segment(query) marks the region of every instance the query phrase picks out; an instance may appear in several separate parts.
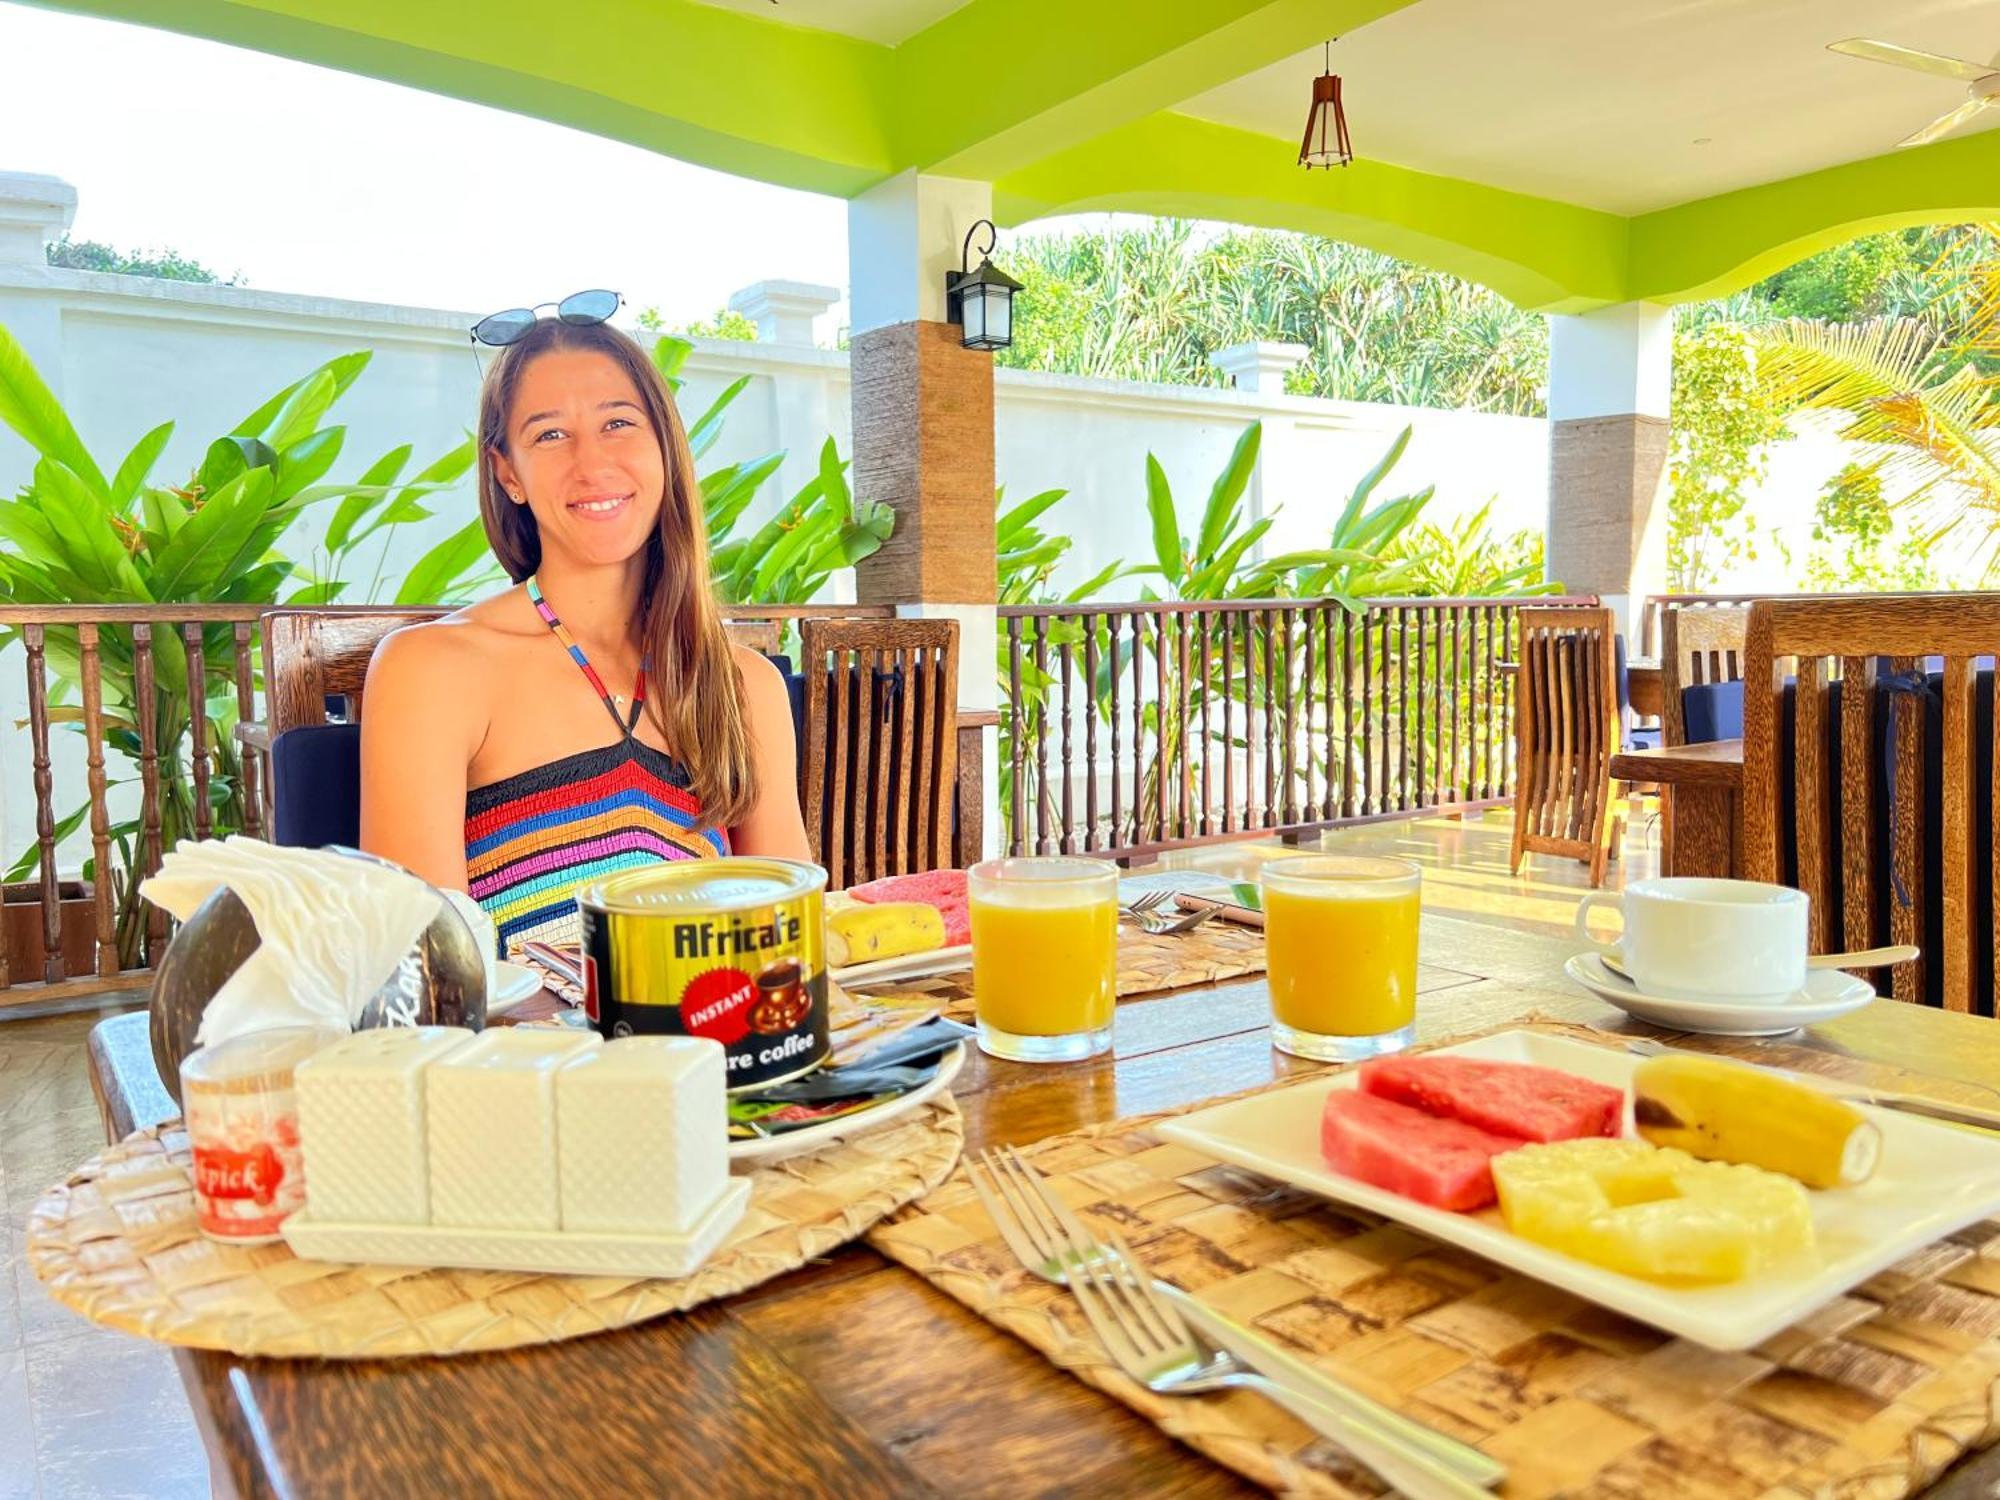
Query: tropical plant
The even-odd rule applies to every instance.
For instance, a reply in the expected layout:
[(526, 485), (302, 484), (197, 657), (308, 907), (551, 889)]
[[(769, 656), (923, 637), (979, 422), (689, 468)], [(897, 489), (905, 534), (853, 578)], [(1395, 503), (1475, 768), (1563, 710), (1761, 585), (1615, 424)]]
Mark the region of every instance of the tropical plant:
[(1668, 480), (1668, 583), (1675, 592), (1698, 592), (1711, 583), (1719, 570), (1737, 559), (1755, 559), (1756, 535), (1744, 513), (1748, 498), (1767, 473), (1769, 445), (1790, 436), (1785, 417), (1789, 404), (1778, 396), (1760, 366), (1767, 345), (1737, 324), (1716, 323), (1676, 332), (1673, 342), (1672, 430)]
[(1389, 561), (1409, 561), (1413, 566), (1403, 575), (1401, 585), (1411, 596), (1461, 598), (1502, 595), (1525, 597), (1560, 594), (1564, 585), (1544, 578), (1544, 538), (1539, 531), (1521, 530), (1504, 537), (1494, 535), (1490, 526), (1492, 502), (1446, 526), (1420, 519), (1403, 531), (1388, 552)]
[(1973, 532), (1975, 563), (1989, 581), (2000, 568), (2000, 406), (1995, 377), (1983, 373), (1983, 362), (2000, 362), (2000, 255), (1967, 272), (1979, 293), (1973, 318), (1955, 330), (1945, 332), (1918, 318), (1878, 319), (1856, 324), (1829, 324), (1794, 320), (1772, 325), (1760, 333), (1765, 387), (1771, 400), (1790, 406), (1839, 413), (1847, 419), (1840, 436), (1877, 450), (1879, 477), (1902, 494), (1898, 504), (1911, 506), (1928, 544), (1957, 529)]
[(1016, 303), (1015, 343), (996, 356), (1004, 365), (1110, 378), (1201, 385), (1225, 384), (1211, 357), (1221, 348), (1251, 340), (1286, 340), (1311, 351), (1286, 382), (1291, 392), (1338, 398), (1541, 414), (1548, 339), (1545, 322), (1485, 288), (1355, 246), (1304, 235), (1258, 230), (1215, 233), (1185, 220), (1157, 220), (1138, 226), (1071, 235), (1036, 235), (1010, 243), (1007, 266), (1025, 285)]
[(45, 247), (46, 264), (60, 268), (128, 275), (195, 283), (235, 286), (244, 284), (245, 278), (240, 271), (225, 279), (199, 262), (172, 249), (123, 251), (107, 244), (90, 240), (74, 240), (67, 233)]
[[(0, 502), (0, 598), (23, 604), (197, 605), (319, 602), (340, 596), (346, 581), (321, 577), (288, 594), (299, 570), (277, 547), (308, 508), (335, 500), (350, 529), (371, 517), (388, 527), (428, 518), (422, 499), (448, 486), (471, 462), (469, 443), (451, 450), (408, 483), (397, 483), (410, 448), (383, 455), (355, 482), (323, 482), (340, 457), (347, 432), (325, 418), (369, 363), (366, 352), (337, 357), (273, 395), (207, 447), (193, 474), (181, 485), (153, 483), (152, 474), (175, 428), (169, 421), (144, 434), (108, 477), (12, 334), (0, 327), (0, 418), (38, 454), (30, 479), (13, 500)], [(196, 714), (205, 719), (211, 828), (219, 835), (240, 827), (244, 813), (233, 727), (236, 714), (232, 626), (216, 623), (203, 629), (203, 671), (191, 682), (190, 657), (177, 631), (152, 633), (153, 704), (163, 848), (197, 827), (189, 729)], [(141, 698), (130, 630), (108, 626), (99, 631), (101, 698), (107, 744), (133, 761), (140, 755)], [(467, 595), (483, 571), (484, 547), (473, 557), (462, 528), (416, 561), (398, 594), (442, 602)], [(74, 627), (51, 627), (46, 633), (52, 723), (81, 733), (81, 645)], [(121, 954), (135, 961), (140, 909), (130, 872), (136, 867), (136, 819), (113, 824)], [(76, 830), (89, 811), (87, 803), (57, 822), (58, 839)], [(7, 875), (18, 879), (33, 863), (32, 846)]]
[[(852, 567), (877, 551), (893, 532), (896, 514), (886, 503), (855, 499), (846, 479), (848, 465), (830, 436), (822, 446), (817, 473), (751, 535), (736, 534), (765, 483), (777, 472), (787, 454), (782, 450), (711, 469), (699, 477), (715, 586), (725, 604), (806, 603), (818, 596), (836, 570)], [(699, 462), (722, 435), (725, 413), (750, 382), (745, 375), (728, 385), (688, 428), (690, 448)], [(656, 340), (650, 354), (665, 380), (677, 394), (684, 384), (681, 371), (694, 346), (688, 339), (666, 334)]]

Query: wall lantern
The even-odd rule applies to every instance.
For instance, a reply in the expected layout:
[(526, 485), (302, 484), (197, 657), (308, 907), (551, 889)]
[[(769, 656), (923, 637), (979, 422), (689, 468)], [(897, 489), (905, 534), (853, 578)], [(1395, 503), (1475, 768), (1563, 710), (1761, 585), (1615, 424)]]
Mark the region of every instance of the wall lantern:
[(1306, 168), (1350, 165), (1353, 157), (1341, 96), (1341, 79), (1330, 71), (1330, 40), (1326, 45), (1325, 71), (1314, 81), (1312, 102), (1298, 160)]
[[(946, 274), (946, 321), (962, 325), (962, 344), (964, 348), (990, 351), (1008, 347), (1011, 343), (1011, 300), (1022, 284), (994, 266), (988, 257), (997, 244), (997, 231), (992, 221), (981, 219), (969, 230), (962, 248), (961, 272)], [(972, 242), (983, 226), (988, 235), (980, 267), (967, 270)]]

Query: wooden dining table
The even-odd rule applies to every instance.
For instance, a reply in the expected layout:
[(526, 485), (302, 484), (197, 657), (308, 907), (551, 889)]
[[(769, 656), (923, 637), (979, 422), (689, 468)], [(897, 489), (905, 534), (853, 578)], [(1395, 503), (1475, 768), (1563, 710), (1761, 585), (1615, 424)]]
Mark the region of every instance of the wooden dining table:
[(1610, 776), (1628, 782), (1660, 786), (1663, 808), (1662, 869), (1663, 875), (1735, 877), (1741, 874), (1743, 747), (1741, 738), (1713, 742), (1620, 752), (1610, 760)]
[[(1244, 1482), (1069, 1375), (906, 1270), (859, 1242), (744, 1294), (626, 1330), (502, 1353), (378, 1362), (258, 1359), (187, 1349), (176, 1353), (220, 1495), (400, 1497), (420, 1488), (479, 1495), (1003, 1495), (1082, 1494), (1216, 1496), (1249, 1492)], [(972, 1056), (955, 1085), (969, 1148), (1034, 1141), (1090, 1124), (1189, 1105), (1311, 1067), (1271, 1049), (1266, 986), (1253, 978), (1121, 1002), (1112, 1053), (1087, 1063), (1035, 1067)], [(1587, 1024), (1615, 1034), (1661, 1036), (1561, 979), (1573, 943), (1541, 932), (1424, 916), (1417, 1027), (1429, 1042), (1537, 1016)], [(2000, 1078), (2000, 1023), (1885, 1000), (1802, 1034), (1803, 1045), (1928, 1076), (1923, 1088), (1976, 1103), (1978, 1080)], [(172, 1112), (146, 1054), (144, 1015), (103, 1023), (92, 1040), (92, 1070), (113, 1137)], [(2000, 1481), (2000, 1449), (1969, 1457), (1927, 1492), (1935, 1500), (1972, 1500)]]

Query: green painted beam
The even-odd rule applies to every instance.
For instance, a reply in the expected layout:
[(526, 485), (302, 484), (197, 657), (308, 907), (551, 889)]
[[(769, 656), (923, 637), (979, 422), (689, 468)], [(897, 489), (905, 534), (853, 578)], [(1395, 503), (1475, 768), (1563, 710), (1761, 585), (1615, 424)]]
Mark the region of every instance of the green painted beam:
[(1414, 0), (1087, 0), (973, 0), (897, 47), (896, 153), (903, 164), (941, 175), (993, 181), (1070, 146), (1136, 121), (1409, 5)]
[(1207, 218), (1308, 232), (1358, 243), (1488, 285), (1523, 307), (1567, 313), (1625, 300), (1627, 221), (1618, 216), (1366, 160), (1332, 171), (1308, 171), (1296, 165), (1296, 147), (1274, 138), (1168, 112), (1106, 134), (996, 182), (995, 208), (1010, 224), (1054, 213), (1110, 210)]
[(1649, 213), (1632, 220), (1629, 297), (1675, 304), (1727, 295), (1811, 254), (1861, 235), (1913, 225), (1951, 223), (2000, 218), (2000, 131), (1991, 131), (1886, 154)]
[(896, 171), (886, 102), (895, 96), (893, 53), (877, 44), (777, 23), (688, 0), (573, 0), (556, 8), (530, 0), (484, 0), (478, 5), (413, 4), (408, 0), (33, 0), (40, 5), (166, 29), (337, 68), (562, 123), (745, 177), (847, 197)]

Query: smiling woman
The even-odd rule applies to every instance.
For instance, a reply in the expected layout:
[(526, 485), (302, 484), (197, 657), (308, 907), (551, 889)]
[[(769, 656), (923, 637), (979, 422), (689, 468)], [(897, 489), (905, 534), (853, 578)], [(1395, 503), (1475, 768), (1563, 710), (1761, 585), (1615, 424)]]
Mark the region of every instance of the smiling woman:
[(480, 402), (479, 496), (488, 541), (517, 587), (436, 621), (403, 629), (385, 640), (371, 663), (363, 728), (362, 845), (442, 887), (468, 890), (494, 918), (501, 941), (575, 939), (574, 888), (604, 874), (657, 861), (738, 853), (809, 857), (794, 787), (795, 751), (786, 688), (771, 662), (727, 643), (712, 591), (699, 493), (683, 425), (665, 384), (637, 344), (610, 326), (543, 319), (506, 344), (486, 376)]

